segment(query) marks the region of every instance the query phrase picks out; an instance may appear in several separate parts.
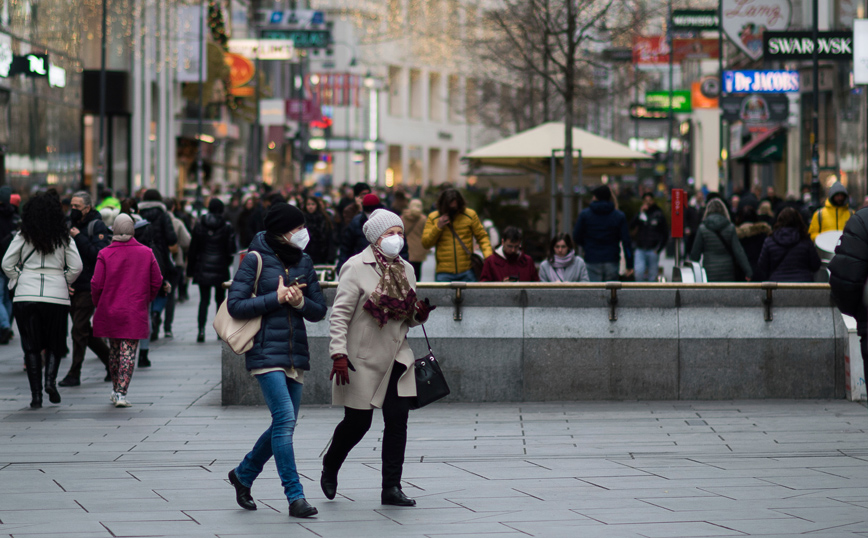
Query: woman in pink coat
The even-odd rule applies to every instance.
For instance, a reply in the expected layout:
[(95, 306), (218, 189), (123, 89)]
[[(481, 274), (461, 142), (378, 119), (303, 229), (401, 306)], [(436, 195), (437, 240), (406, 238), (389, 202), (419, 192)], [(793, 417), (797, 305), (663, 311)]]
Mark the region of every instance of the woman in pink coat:
[(120, 214), (114, 222), (112, 243), (99, 252), (91, 284), (92, 296), (96, 309), (93, 318), (93, 336), (108, 338), (110, 345), (109, 368), (113, 384), (111, 402), (117, 407), (130, 407), (126, 397), (134, 366), (139, 340), (149, 338), (149, 305), (155, 298), (162, 284), (162, 276), (152, 250), (133, 239), (134, 223), (130, 215)]

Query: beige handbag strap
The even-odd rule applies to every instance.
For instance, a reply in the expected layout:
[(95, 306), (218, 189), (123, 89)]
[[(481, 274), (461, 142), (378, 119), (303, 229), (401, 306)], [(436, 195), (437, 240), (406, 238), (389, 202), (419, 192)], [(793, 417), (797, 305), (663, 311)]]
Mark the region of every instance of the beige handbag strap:
[(256, 276), (254, 282), (253, 291), (251, 297), (256, 297), (257, 288), (261, 273), (263, 264), (261, 255), (257, 251), (253, 251), (251, 254), (255, 256), (257, 260), (257, 265)]

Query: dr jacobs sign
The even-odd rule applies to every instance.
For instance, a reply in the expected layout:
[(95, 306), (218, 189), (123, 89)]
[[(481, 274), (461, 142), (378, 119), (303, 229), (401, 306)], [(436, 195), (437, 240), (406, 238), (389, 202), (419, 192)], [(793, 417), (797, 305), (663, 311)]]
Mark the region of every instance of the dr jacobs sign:
[(725, 94), (738, 93), (787, 93), (799, 91), (799, 73), (795, 71), (723, 71), (723, 90)]

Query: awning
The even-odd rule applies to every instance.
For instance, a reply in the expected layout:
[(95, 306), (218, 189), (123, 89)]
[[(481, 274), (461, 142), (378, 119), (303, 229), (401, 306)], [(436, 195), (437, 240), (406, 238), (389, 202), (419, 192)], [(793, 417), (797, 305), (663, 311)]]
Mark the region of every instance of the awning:
[(783, 127), (776, 127), (756, 137), (731, 156), (731, 160), (742, 160), (746, 159), (752, 162), (780, 162), (783, 157), (783, 138), (778, 136), (783, 132)]
[[(549, 122), (475, 150), (464, 158), (469, 161), (471, 169), (487, 166), (524, 170), (548, 174), (550, 170), (550, 161), (553, 150), (563, 150), (565, 137), (565, 124), (557, 122)], [(651, 159), (648, 155), (633, 150), (625, 145), (593, 134), (578, 128), (572, 128), (573, 148), (582, 150), (583, 174), (589, 176), (630, 174), (634, 172), (635, 161)]]

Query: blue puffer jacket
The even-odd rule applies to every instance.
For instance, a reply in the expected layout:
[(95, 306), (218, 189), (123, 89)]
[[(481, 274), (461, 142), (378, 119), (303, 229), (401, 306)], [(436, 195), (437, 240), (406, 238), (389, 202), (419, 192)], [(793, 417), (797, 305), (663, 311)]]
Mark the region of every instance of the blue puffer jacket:
[(588, 208), (582, 211), (574, 227), (573, 238), (576, 244), (582, 246), (585, 254), (584, 259), (587, 264), (610, 263), (619, 263), (622, 243), (627, 269), (633, 269), (633, 254), (627, 221), (624, 213), (616, 209), (613, 203), (608, 201), (593, 201)]
[[(328, 310), (310, 257), (306, 253), (295, 267), (286, 268), (265, 241), (264, 232), (258, 232), (250, 244), (249, 250), (259, 252), (262, 257), (263, 264), (256, 297), (251, 297), (256, 273), (257, 261), (255, 256), (247, 255), (241, 264), (228, 294), (228, 311), (235, 319), (248, 319), (262, 315), (261, 329), (255, 338), (252, 349), (246, 353), (246, 370), (274, 367), (293, 367), (300, 370), (310, 370), (305, 321), (316, 322), (323, 320)], [(308, 284), (304, 289), (304, 306), (300, 311), (285, 303), (279, 304), (276, 291), (281, 275), (287, 284), (300, 275), (300, 283)]]

